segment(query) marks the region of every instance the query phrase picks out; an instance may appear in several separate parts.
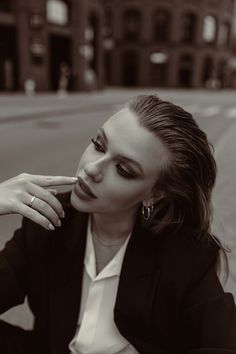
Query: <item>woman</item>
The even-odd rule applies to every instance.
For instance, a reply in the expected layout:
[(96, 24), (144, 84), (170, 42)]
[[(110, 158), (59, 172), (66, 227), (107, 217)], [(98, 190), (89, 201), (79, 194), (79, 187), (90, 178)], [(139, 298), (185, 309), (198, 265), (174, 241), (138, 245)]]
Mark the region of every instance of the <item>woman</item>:
[[(4, 353), (86, 354), (162, 354), (166, 353), (185, 354), (216, 354), (236, 353), (236, 312), (232, 294), (224, 293), (215, 272), (215, 267), (220, 247), (219, 243), (210, 231), (211, 213), (211, 194), (216, 174), (216, 167), (206, 136), (199, 128), (190, 114), (172, 103), (163, 101), (154, 95), (143, 95), (135, 98), (125, 107), (106, 122), (81, 157), (75, 179), (63, 177), (47, 179), (41, 176), (22, 175), (1, 185), (0, 195), (5, 195), (0, 202), (0, 213), (18, 212), (35, 222), (23, 218), (23, 224), (0, 254), (0, 312), (4, 311), (24, 301), (26, 295), (35, 319), (34, 331), (29, 334), (1, 323), (1, 341), (4, 345)], [(54, 192), (42, 189), (58, 183), (75, 183), (72, 192), (55, 197)], [(7, 208), (3, 200), (10, 201)]]

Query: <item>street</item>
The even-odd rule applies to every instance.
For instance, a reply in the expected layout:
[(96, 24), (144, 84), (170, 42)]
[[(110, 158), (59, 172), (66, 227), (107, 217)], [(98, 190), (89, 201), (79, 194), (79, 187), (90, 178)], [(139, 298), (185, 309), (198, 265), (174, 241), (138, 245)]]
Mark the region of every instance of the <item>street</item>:
[[(114, 89), (101, 92), (74, 94), (61, 98), (56, 95), (38, 95), (34, 97), (26, 97), (22, 95), (0, 96), (0, 159), (1, 167), (0, 182), (22, 172), (37, 174), (58, 175), (74, 175), (81, 154), (91, 138), (96, 134), (96, 129), (128, 100), (139, 93), (157, 93), (163, 99), (169, 100), (182, 106), (193, 114), (200, 126), (207, 134), (215, 149), (215, 155), (218, 166), (218, 177), (213, 197), (214, 211), (213, 229), (226, 247), (230, 248), (232, 252), (228, 254), (230, 274), (226, 281), (222, 270), (220, 274), (220, 278), (225, 289), (232, 292), (236, 298), (236, 214), (236, 166), (235, 162), (236, 142), (236, 103), (234, 91), (178, 90), (151, 90), (145, 89), (133, 90)], [(1, 232), (0, 249), (11, 236), (14, 229), (20, 225), (21, 217), (14, 215), (0, 217)], [(22, 314), (22, 306), (10, 311), (2, 317), (7, 318), (10, 322), (20, 324), (26, 328), (30, 327), (32, 319), (26, 309), (26, 315)]]

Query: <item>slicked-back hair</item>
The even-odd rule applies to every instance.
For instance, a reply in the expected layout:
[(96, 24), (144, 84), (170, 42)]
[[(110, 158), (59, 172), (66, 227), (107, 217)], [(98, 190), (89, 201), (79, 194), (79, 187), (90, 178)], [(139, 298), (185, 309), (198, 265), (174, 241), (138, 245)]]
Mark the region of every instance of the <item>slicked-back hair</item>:
[(211, 194), (215, 183), (216, 175), (216, 163), (213, 156), (213, 149), (207, 138), (206, 134), (201, 130), (194, 119), (191, 114), (180, 107), (170, 102), (161, 100), (157, 95), (141, 95), (132, 99), (126, 106), (138, 117), (140, 125), (152, 132), (160, 139), (169, 152), (169, 157), (167, 163), (162, 166), (160, 173), (157, 179), (155, 189), (159, 191), (163, 192), (164, 197), (159, 201), (154, 204), (154, 209), (153, 216), (147, 226), (155, 233), (159, 233), (167, 227), (171, 227), (173, 231), (185, 228), (191, 230), (190, 237), (205, 240), (214, 237), (211, 233), (212, 210), (211, 209)]

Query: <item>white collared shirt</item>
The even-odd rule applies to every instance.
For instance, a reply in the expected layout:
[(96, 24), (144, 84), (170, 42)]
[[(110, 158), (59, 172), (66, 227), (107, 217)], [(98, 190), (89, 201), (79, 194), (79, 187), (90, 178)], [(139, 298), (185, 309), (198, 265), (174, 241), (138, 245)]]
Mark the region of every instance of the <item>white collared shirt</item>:
[(134, 347), (120, 334), (113, 320), (113, 313), (116, 297), (120, 273), (125, 252), (130, 236), (127, 239), (116, 254), (106, 266), (101, 271), (97, 276), (96, 271), (96, 262), (92, 236), (89, 223), (88, 227), (86, 248), (85, 255), (81, 305), (77, 331), (69, 346), (71, 354), (138, 354)]

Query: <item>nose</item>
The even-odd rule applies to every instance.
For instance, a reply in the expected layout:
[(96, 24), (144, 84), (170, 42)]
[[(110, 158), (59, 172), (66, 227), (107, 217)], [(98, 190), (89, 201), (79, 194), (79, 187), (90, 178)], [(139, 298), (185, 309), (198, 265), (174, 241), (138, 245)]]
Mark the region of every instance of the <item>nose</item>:
[(95, 182), (100, 182), (102, 179), (102, 173), (100, 164), (97, 162), (89, 162), (91, 163), (87, 163), (84, 167), (84, 171), (87, 176)]

